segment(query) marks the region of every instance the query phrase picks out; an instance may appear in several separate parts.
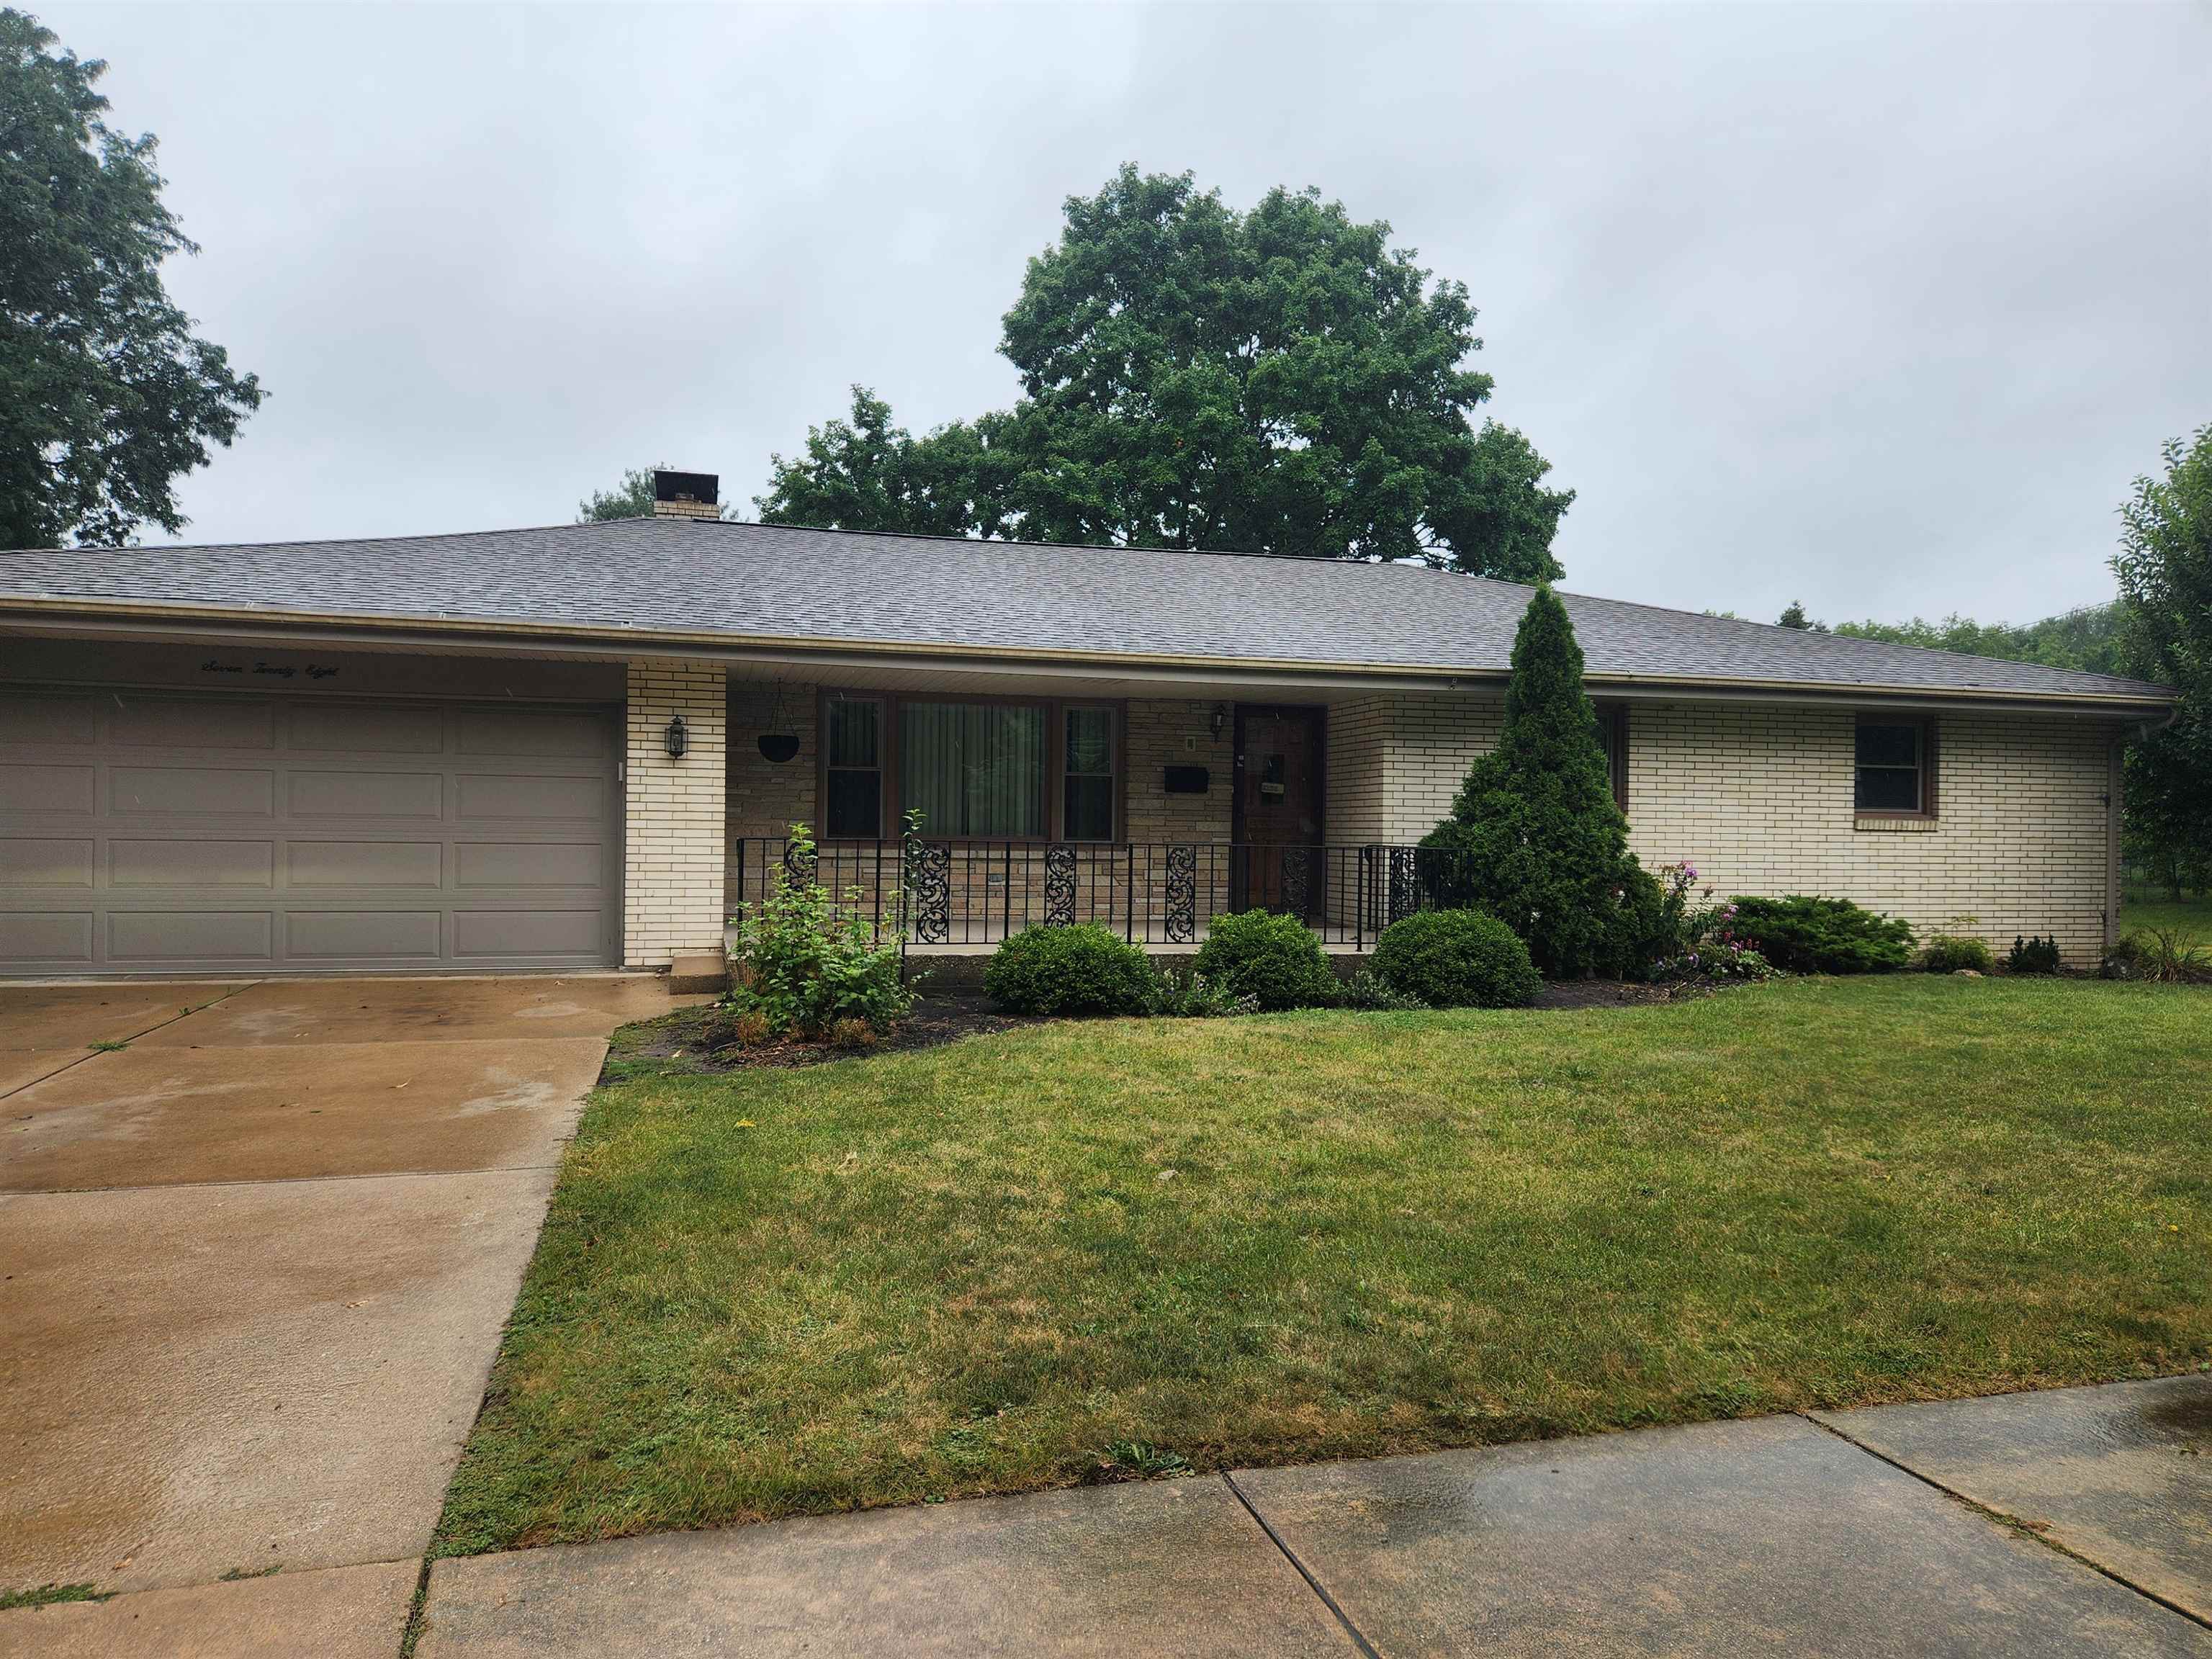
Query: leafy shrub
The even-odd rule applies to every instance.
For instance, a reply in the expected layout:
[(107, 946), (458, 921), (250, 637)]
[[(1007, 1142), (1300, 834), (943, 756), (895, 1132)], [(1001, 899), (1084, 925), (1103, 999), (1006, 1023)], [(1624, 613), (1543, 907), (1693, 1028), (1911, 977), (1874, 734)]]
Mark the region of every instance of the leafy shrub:
[(1214, 919), (1195, 958), (1196, 971), (1241, 997), (1252, 997), (1263, 1011), (1334, 1005), (1340, 1000), (1341, 989), (1328, 965), (1317, 937), (1298, 918), (1256, 909)]
[(2212, 950), (2193, 937), (2167, 929), (2144, 928), (2129, 933), (2106, 954), (2102, 967), (2106, 977), (2170, 983), (2212, 983)]
[(1431, 1006), (1419, 997), (1395, 989), (1378, 976), (1371, 968), (1362, 968), (1344, 985), (1341, 994), (1344, 1007), (1370, 1012), (1415, 1012), (1425, 1010)]
[(1550, 978), (1621, 973), (1668, 951), (1671, 929), (1662, 888), (1627, 848), (1626, 820), (1613, 795), (1595, 712), (1583, 686), (1583, 659), (1564, 604), (1547, 587), (1539, 587), (1520, 622), (1511, 654), (1511, 671), (1499, 744), (1471, 766), (1450, 812), (1422, 842), (1433, 899), (1442, 908), (1480, 908), (1503, 921), (1526, 942), (1535, 966)]
[(1735, 936), (1778, 968), (1799, 973), (1847, 974), (1894, 971), (1910, 964), (1915, 939), (1906, 921), (1869, 912), (1847, 900), (1794, 895), (1781, 899), (1736, 898), (1729, 924)]
[(987, 964), (983, 986), (995, 1005), (1010, 1012), (1034, 1015), (1134, 1015), (1150, 1011), (1157, 994), (1158, 978), (1143, 951), (1098, 923), (1030, 927), (1005, 941)]
[(1146, 1012), (1167, 1018), (1213, 1018), (1244, 1015), (1260, 1012), (1257, 999), (1237, 994), (1225, 984), (1193, 969), (1163, 969), (1158, 973)]
[(1433, 1007), (1523, 1007), (1534, 1000), (1541, 984), (1526, 945), (1504, 922), (1479, 910), (1460, 909), (1419, 912), (1384, 928), (1376, 944), (1372, 968), (1375, 976), (1394, 992), (1414, 997)]
[(1716, 935), (1698, 940), (1687, 950), (1653, 963), (1649, 977), (1656, 982), (1687, 981), (1702, 980), (1756, 982), (1778, 977), (1779, 972), (1759, 951), (1729, 935)]
[(2021, 975), (2057, 975), (2061, 969), (2061, 957), (2054, 936), (2022, 938), (2017, 935), (2007, 957), (2007, 968), (2012, 973)]
[(796, 856), (778, 871), (763, 902), (740, 911), (732, 988), (726, 1002), (737, 1012), (757, 1011), (770, 1034), (794, 1032), (811, 1040), (826, 1036), (841, 1020), (860, 1020), (877, 1031), (889, 1030), (912, 1011), (913, 988), (902, 980), (898, 939), (875, 940), (869, 918), (855, 908), (842, 905), (818, 882), (793, 878), (792, 866), (812, 868), (814, 843), (804, 823), (793, 824), (791, 843)]
[(1958, 933), (1944, 933), (1930, 936), (1922, 952), (1920, 964), (1926, 972), (1939, 974), (1970, 971), (1986, 975), (1993, 969), (1995, 961), (1987, 943), (1977, 936)]

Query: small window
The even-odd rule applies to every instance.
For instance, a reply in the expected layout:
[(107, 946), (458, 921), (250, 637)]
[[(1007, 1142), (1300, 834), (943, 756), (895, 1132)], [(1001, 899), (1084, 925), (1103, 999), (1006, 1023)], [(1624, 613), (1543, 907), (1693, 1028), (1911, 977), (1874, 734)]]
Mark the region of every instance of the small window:
[(826, 781), (823, 833), (829, 839), (874, 839), (883, 834), (882, 704), (875, 700), (832, 699), (827, 703), (825, 755)]
[(1068, 708), (1065, 712), (1063, 836), (1069, 841), (1109, 841), (1115, 838), (1116, 810), (1115, 790), (1115, 748), (1113, 710), (1102, 708)]
[(1600, 738), (1612, 793), (1617, 806), (1626, 809), (1628, 709), (1626, 704), (1597, 708)]
[(1931, 771), (1932, 728), (1925, 722), (1881, 722), (1862, 720), (1856, 727), (1855, 809), (1861, 813), (1931, 816), (1934, 809)]

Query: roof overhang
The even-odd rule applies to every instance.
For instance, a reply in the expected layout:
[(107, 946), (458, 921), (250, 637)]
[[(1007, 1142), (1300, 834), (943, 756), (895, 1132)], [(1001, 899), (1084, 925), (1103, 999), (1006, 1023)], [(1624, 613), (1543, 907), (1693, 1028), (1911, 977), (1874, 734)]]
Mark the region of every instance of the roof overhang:
[[(381, 650), (615, 660), (652, 656), (726, 661), (740, 677), (764, 678), (783, 671), (855, 684), (929, 682), (1004, 690), (1082, 685), (1089, 696), (1211, 696), (1248, 692), (1277, 700), (1339, 701), (1381, 691), (1451, 692), (1505, 687), (1505, 671), (1444, 664), (1386, 664), (1104, 652), (1029, 651), (927, 643), (796, 638), (465, 617), (387, 617), (222, 607), (174, 601), (123, 601), (0, 595), (0, 633), (185, 643), (316, 644)], [(2122, 722), (2170, 719), (2179, 698), (2080, 692), (2027, 693), (1907, 685), (1592, 673), (1585, 680), (1592, 695), (1619, 701), (1787, 703), (2091, 715)]]

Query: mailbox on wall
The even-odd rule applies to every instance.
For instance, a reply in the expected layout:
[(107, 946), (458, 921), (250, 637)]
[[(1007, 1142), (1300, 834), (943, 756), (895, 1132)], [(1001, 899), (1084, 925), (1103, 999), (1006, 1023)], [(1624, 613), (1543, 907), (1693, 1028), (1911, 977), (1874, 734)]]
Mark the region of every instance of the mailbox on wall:
[(1164, 792), (1169, 794), (1202, 794), (1207, 793), (1210, 786), (1210, 770), (1205, 766), (1170, 765), (1164, 769)]

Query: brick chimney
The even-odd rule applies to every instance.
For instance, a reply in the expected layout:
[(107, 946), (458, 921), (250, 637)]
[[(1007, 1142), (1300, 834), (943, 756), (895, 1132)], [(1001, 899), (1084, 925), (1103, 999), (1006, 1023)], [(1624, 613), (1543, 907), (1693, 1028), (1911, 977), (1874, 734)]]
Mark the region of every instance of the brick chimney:
[(687, 472), (655, 469), (653, 475), (654, 489), (653, 516), (714, 520), (720, 517), (718, 475)]

